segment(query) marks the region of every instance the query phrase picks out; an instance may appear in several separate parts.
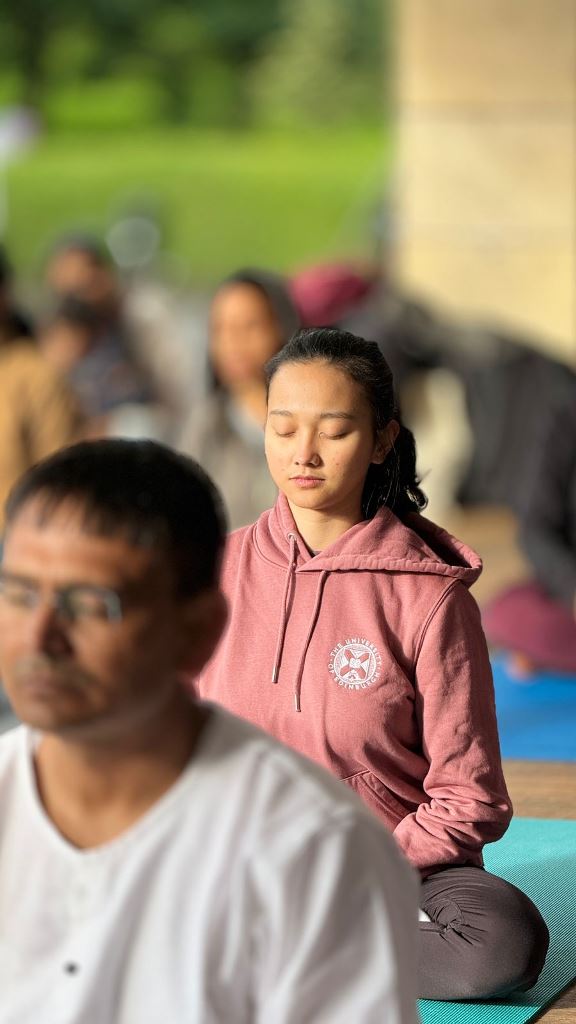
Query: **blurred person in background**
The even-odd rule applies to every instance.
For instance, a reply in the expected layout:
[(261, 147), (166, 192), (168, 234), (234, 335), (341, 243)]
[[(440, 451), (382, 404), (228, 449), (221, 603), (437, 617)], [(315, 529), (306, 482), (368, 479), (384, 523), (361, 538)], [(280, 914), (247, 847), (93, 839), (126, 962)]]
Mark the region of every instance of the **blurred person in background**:
[(424, 480), (433, 517), (449, 512), (453, 504), (506, 506), (516, 514), (522, 513), (524, 489), (532, 474), (532, 452), (540, 446), (540, 423), (574, 400), (576, 380), (573, 370), (518, 336), (489, 323), (458, 320), (404, 292), (388, 277), (344, 264), (309, 267), (293, 277), (292, 290), (302, 321), (309, 326), (336, 326), (377, 343), (393, 373), (404, 417), (417, 438), (419, 476)]
[[(31, 322), (15, 303), (12, 291), (12, 273), (6, 253), (0, 248), (0, 554), (2, 549), (3, 509), (7, 495), (15, 482), (26, 469), (51, 452), (76, 440), (84, 426), (80, 408), (62, 374), (52, 367), (39, 350), (34, 339)], [(13, 724), (14, 719), (7, 709), (0, 685), (0, 731)]]
[(98, 312), (102, 323), (112, 332), (122, 334), (124, 330), (122, 319), (122, 298), (118, 280), (111, 260), (104, 245), (91, 236), (72, 235), (61, 238), (54, 246), (48, 258), (45, 274), (47, 284), (51, 294), (58, 300), (73, 297), (82, 301)]
[(147, 335), (134, 316), (128, 315), (126, 297), (106, 246), (90, 236), (74, 235), (62, 238), (53, 248), (46, 265), (46, 281), (56, 306), (44, 337), (47, 352), (55, 362), (64, 361), (94, 426), (94, 433), (127, 436), (148, 436), (160, 439), (168, 438), (175, 428), (170, 398), (156, 376), (157, 365), (149, 366)]
[(7, 253), (0, 244), (0, 328), (3, 339), (21, 339), (34, 337), (34, 329), (32, 320), (25, 311), (21, 309), (16, 300), (13, 291), (13, 271)]
[(80, 408), (62, 374), (45, 359), (34, 340), (30, 320), (15, 306), (12, 294), (12, 274), (6, 255), (0, 251), (0, 538), (2, 529), (3, 504), (16, 479), (30, 466), (51, 452), (77, 439), (83, 424)]
[(251, 521), (276, 501), (277, 492), (268, 472), (264, 451), (263, 429), (266, 416), (265, 364), (286, 342), (298, 326), (298, 317), (286, 283), (277, 275), (266, 271), (248, 269), (241, 270), (224, 280), (215, 294), (210, 311), (209, 336), (209, 358), (213, 387), (205, 400), (195, 403), (184, 425), (179, 444), (180, 449), (197, 459), (212, 476), (223, 495), (233, 529)]
[(105, 441), (79, 444), (34, 467), (15, 488), (9, 501), (5, 557), (0, 577), (0, 665), (12, 703), (25, 724), (0, 738), (0, 1019), (26, 1024), (54, 1021), (99, 1024), (299, 1024), (321, 1020), (335, 1024), (417, 1024), (414, 973), (418, 881), (392, 840), (356, 799), (318, 769), (249, 725), (215, 707), (196, 704), (185, 690), (183, 675), (198, 672), (211, 656), (227, 617), (218, 577), (225, 526), (217, 492), (197, 464), (154, 442)]
[(420, 469), (433, 510), (456, 503), (465, 506), (504, 506), (521, 515), (524, 490), (532, 476), (532, 453), (541, 446), (541, 421), (555, 416), (557, 411), (574, 401), (576, 378), (572, 369), (525, 339), (489, 322), (459, 320), (400, 291), (394, 283), (385, 279), (341, 321), (341, 327), (377, 342), (394, 374), (406, 419), (417, 436)]
[(87, 420), (85, 435), (91, 437), (121, 435), (152, 436), (161, 435), (163, 421), (148, 381), (133, 360), (115, 332), (108, 329), (107, 321), (98, 307), (72, 294), (62, 299), (52, 318), (41, 332), (39, 341), (44, 355), (60, 374), (67, 378), (80, 403)]
[(530, 449), (530, 472), (521, 498), (519, 539), (533, 572), (533, 579), (510, 588), (490, 602), (482, 615), (489, 644), (509, 652), (509, 668), (514, 677), (529, 679), (533, 673), (545, 670), (576, 674), (576, 386), (565, 403), (552, 412), (538, 416), (538, 441)]

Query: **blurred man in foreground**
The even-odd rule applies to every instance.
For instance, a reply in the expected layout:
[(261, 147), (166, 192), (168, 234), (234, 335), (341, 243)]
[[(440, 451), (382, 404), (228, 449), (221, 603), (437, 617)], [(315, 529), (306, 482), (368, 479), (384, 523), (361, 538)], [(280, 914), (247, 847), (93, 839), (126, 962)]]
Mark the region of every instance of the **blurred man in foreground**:
[[(0, 580), (0, 668), (13, 708), (25, 724), (0, 738), (0, 1022), (82, 1024), (294, 1022), (415, 1024), (416, 882), (389, 838), (348, 793), (307, 762), (221, 710), (190, 702), (179, 677), (199, 671), (213, 651), (227, 616), (217, 578), (223, 531), (218, 499), (210, 482), (194, 463), (152, 442), (107, 441), (78, 444), (42, 462), (23, 477), (8, 503), (6, 542)], [(245, 658), (255, 638), (246, 637)]]

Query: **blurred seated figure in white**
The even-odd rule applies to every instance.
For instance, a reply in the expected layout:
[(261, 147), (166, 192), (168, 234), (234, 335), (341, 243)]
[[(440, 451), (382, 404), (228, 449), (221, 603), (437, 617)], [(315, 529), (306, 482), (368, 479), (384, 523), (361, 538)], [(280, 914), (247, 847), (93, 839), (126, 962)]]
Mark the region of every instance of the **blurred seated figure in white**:
[(275, 503), (277, 492), (268, 472), (264, 452), (263, 426), (266, 418), (265, 364), (284, 344), (298, 327), (298, 318), (286, 284), (278, 275), (265, 271), (248, 269), (239, 271), (223, 281), (215, 294), (210, 311), (209, 338), (209, 357), (213, 381), (212, 389), (204, 401), (195, 402), (184, 425), (179, 444), (181, 450), (197, 459), (211, 475), (222, 493), (233, 529), (251, 523), (263, 511)]
[(298, 1024), (324, 1021), (333, 1024), (418, 1024), (415, 997), (418, 887), (415, 876), (391, 838), (354, 796), (316, 767), (249, 724), (212, 705), (198, 703), (185, 691), (184, 675), (198, 673), (211, 656), (226, 622), (226, 604), (218, 580), (225, 529), (217, 492), (196, 463), (151, 441), (101, 440), (70, 446), (31, 469), (16, 486), (8, 503), (5, 553), (0, 578), (0, 667), (10, 701), (24, 724), (0, 737), (0, 934), (1, 1020), (27, 1024), (58, 1021), (62, 1024)]

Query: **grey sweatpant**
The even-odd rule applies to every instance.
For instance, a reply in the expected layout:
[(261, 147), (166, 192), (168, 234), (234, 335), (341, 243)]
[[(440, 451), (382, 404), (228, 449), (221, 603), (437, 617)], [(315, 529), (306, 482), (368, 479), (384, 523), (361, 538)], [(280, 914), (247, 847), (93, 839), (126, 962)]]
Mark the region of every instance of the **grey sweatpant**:
[(548, 929), (540, 913), (530, 899), (516, 887), (479, 867), (451, 867), (435, 873), (423, 880), (420, 905), (431, 920), (420, 922), (420, 997), (436, 1000), (457, 1000), (504, 997), (514, 990), (526, 990), (534, 985), (541, 971), (548, 948), (549, 936)]

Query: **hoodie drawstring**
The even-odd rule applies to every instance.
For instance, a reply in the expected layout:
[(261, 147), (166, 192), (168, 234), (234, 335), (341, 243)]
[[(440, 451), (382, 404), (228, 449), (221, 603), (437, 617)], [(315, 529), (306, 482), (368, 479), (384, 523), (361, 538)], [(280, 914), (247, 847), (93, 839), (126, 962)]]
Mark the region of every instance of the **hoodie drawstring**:
[(325, 582), (329, 574), (327, 570), (321, 572), (316, 594), (313, 612), (310, 625), (298, 666), (294, 690), (294, 697), (295, 711), (301, 712), (301, 686), (304, 664), (307, 653), (316, 624), (318, 618)]
[(296, 562), (297, 540), (295, 534), (291, 533), (287, 536), (290, 542), (290, 549), (289, 564), (282, 601), (282, 614), (275, 653), (271, 679), (272, 683), (277, 683), (281, 658), (287, 625), (287, 612), (289, 595), (294, 576)]

